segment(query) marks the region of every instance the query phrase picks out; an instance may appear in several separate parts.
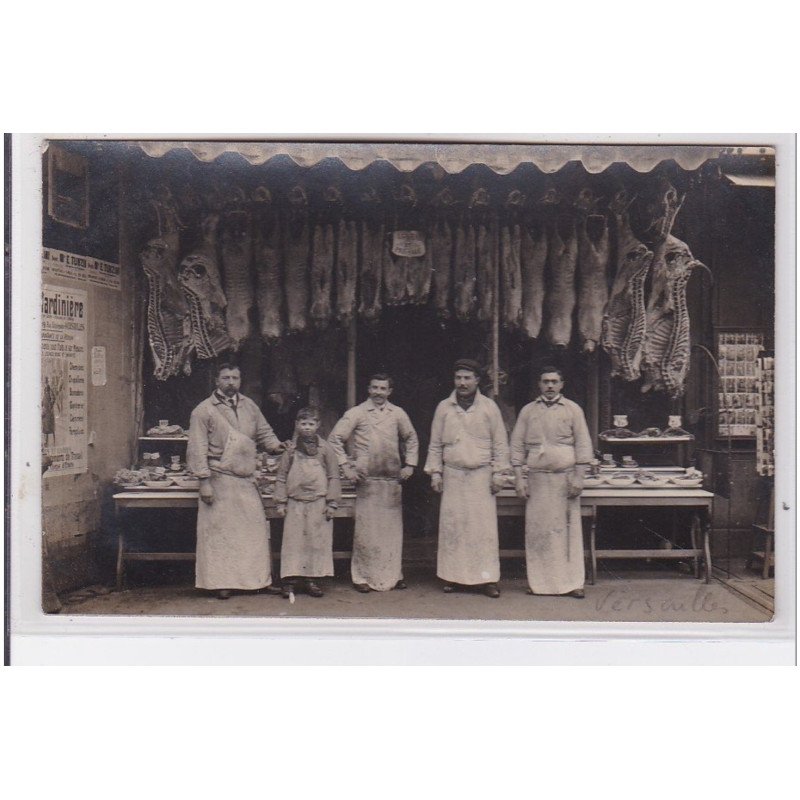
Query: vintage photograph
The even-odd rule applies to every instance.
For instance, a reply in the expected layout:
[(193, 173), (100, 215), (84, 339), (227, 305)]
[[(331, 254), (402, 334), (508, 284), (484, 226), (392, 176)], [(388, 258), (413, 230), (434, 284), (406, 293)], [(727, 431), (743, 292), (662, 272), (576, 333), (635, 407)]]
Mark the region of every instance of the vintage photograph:
[(74, 139), (46, 140), (42, 148), (41, 339), (42, 610), (48, 614), (99, 616), (724, 623), (768, 623), (774, 615), (775, 149), (753, 144), (535, 144), (434, 142)]

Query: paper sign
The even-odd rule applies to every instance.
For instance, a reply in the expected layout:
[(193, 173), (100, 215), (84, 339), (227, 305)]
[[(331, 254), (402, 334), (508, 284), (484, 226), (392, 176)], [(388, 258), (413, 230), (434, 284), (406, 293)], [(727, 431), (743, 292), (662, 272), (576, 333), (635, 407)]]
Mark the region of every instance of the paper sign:
[(392, 253), (397, 256), (404, 257), (420, 257), (425, 255), (425, 243), (423, 235), (417, 231), (393, 231)]
[(93, 346), (91, 353), (91, 378), (92, 386), (105, 386), (107, 382), (106, 355), (106, 348), (103, 346)]

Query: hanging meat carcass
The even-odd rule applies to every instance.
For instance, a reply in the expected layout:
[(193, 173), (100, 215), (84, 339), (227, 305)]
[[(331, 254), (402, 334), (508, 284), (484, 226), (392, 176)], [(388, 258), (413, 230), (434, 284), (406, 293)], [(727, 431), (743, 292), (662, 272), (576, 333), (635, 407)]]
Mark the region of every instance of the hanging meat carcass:
[(546, 228), (543, 224), (535, 228), (524, 224), (521, 228), (520, 260), (522, 284), (522, 329), (529, 338), (538, 338), (542, 324), (542, 315), (545, 293), (545, 273), (547, 261), (548, 243)]
[(208, 266), (208, 277), (211, 284), (215, 289), (215, 294), (223, 299), (222, 306), (226, 305), (224, 298), (220, 268), (219, 238), (220, 216), (222, 201), (218, 190), (214, 187), (208, 187), (200, 193), (194, 187), (186, 185), (180, 199), (180, 212), (184, 227), (181, 237), (181, 252), (207, 256)]
[[(610, 253), (608, 224), (606, 216), (594, 213), (597, 201), (590, 189), (585, 189), (579, 195), (576, 203), (578, 242), (578, 273), (579, 279), (578, 302), (578, 330), (584, 352), (594, 352), (602, 336), (603, 317), (608, 298), (608, 287), (606, 275)], [(600, 225), (599, 237), (593, 238), (589, 231), (589, 219), (598, 221)]]
[(476, 241), (475, 230), (469, 219), (464, 219), (457, 228), (455, 236), (453, 263), (453, 288), (455, 313), (458, 320), (465, 321), (470, 320), (474, 314), (476, 303)]
[(154, 375), (157, 380), (163, 380), (188, 369), (191, 343), (188, 305), (180, 289), (170, 249), (160, 236), (146, 243), (140, 255), (142, 266), (148, 282), (147, 321), (148, 339), (154, 363)]
[(434, 290), (434, 302), (438, 314), (442, 319), (450, 318), (450, 301), (454, 239), (453, 235), (452, 210), (454, 200), (450, 190), (446, 188), (437, 195), (434, 201), (436, 212), (430, 235), (430, 243)]
[(616, 272), (603, 320), (602, 345), (611, 358), (612, 375), (621, 377), (628, 382), (639, 378), (643, 344), (646, 327), (644, 287), (646, 278), (653, 259), (653, 254), (634, 234), (630, 225), (629, 210), (632, 201), (624, 189), (617, 192), (609, 206), (615, 220), (616, 234)]
[(181, 262), (179, 269), (180, 284), (189, 305), (191, 338), (192, 346), (198, 357), (204, 359), (215, 358), (221, 353), (233, 347), (233, 342), (226, 331), (225, 308), (225, 297), (214, 281), (214, 264), (208, 256), (202, 253), (189, 253)]
[(336, 316), (338, 321), (347, 326), (351, 321), (355, 312), (358, 277), (358, 226), (356, 221), (340, 219), (338, 225), (336, 249)]
[(486, 188), (478, 188), (471, 196), (469, 204), (469, 216), (475, 232), (476, 262), (475, 267), (476, 305), (476, 315), (479, 321), (489, 321), (493, 320), (498, 264), (497, 226), (490, 207), (490, 197)]
[(325, 192), (324, 205), (315, 224), (312, 244), (310, 278), (311, 282), (311, 301), (310, 316), (317, 328), (327, 327), (332, 315), (332, 299), (335, 262), (335, 232), (340, 213), (342, 199), (339, 189), (331, 185)]
[(149, 205), (154, 212), (155, 223), (153, 228), (156, 235), (148, 241), (140, 254), (141, 263), (148, 282), (147, 322), (148, 338), (154, 363), (154, 376), (160, 381), (184, 371), (190, 371), (191, 340), (188, 305), (180, 289), (177, 268), (181, 223), (176, 202), (169, 187), (164, 184), (157, 187), (153, 196), (149, 198)]
[(246, 207), (246, 199), (244, 191), (238, 186), (228, 192), (222, 219), (221, 252), (224, 275), (224, 288), (227, 304), (225, 311), (228, 333), (233, 343), (233, 349), (237, 351), (252, 332), (251, 314), (255, 304), (255, 292), (251, 269), (253, 253), (252, 248), (252, 222), (250, 213)]
[(363, 218), (361, 224), (361, 245), (360, 298), (359, 313), (366, 322), (374, 322), (378, 320), (382, 305), (381, 298), (383, 286), (383, 252), (385, 235), (383, 217), (384, 213), (380, 195), (371, 187), (362, 196)]
[(666, 276), (661, 297), (651, 299), (648, 309), (648, 327), (646, 335), (643, 392), (653, 389), (665, 389), (672, 398), (680, 397), (685, 389), (685, 380), (690, 361), (690, 323), (686, 298), (686, 287), (693, 268), (704, 265), (694, 258), (688, 245), (670, 234), (658, 251), (665, 264)]
[(419, 207), (416, 193), (412, 186), (404, 183), (394, 197), (395, 207), (391, 237), (387, 237), (384, 243), (383, 278), (384, 304), (397, 305), (426, 302), (430, 291), (431, 274), (431, 263), (424, 231), (423, 219)]
[(430, 236), (426, 233), (425, 226), (419, 225), (417, 229), (426, 251), (422, 256), (411, 257), (407, 258), (407, 273), (406, 291), (408, 302), (421, 305), (426, 303), (430, 295), (431, 285), (433, 275), (430, 242)]
[[(485, 188), (480, 187), (471, 194), (467, 210), (462, 214), (455, 236), (453, 259), (453, 299), (456, 317), (463, 322), (474, 318), (478, 305), (478, 271), (477, 267), (479, 230), (481, 226), (485, 226), (488, 217), (489, 195)], [(494, 280), (489, 284), (486, 273), (481, 276), (481, 286), (484, 298), (491, 308), (493, 301), (493, 292)], [(483, 242), (485, 253), (489, 234), (485, 232)]]
[(288, 417), (292, 407), (297, 405), (300, 392), (297, 379), (295, 361), (292, 350), (291, 339), (285, 337), (271, 343), (268, 350), (269, 369), (265, 399), (272, 405), (277, 413), (284, 417)]
[(507, 198), (506, 205), (507, 220), (501, 229), (500, 252), (503, 298), (503, 309), (502, 318), (505, 325), (513, 329), (520, 328), (522, 321), (522, 286), (521, 247), (522, 232), (520, 218), (525, 197), (519, 190), (512, 190)]
[[(578, 249), (574, 215), (555, 221), (550, 238), (548, 257), (549, 287), (547, 295), (548, 312), (547, 331), (548, 341), (556, 347), (568, 347), (572, 333), (572, 319), (576, 301), (575, 276), (577, 263)], [(563, 238), (560, 228), (563, 223), (567, 235)]]
[(260, 335), (267, 342), (279, 339), (283, 332), (282, 311), (281, 229), (278, 211), (274, 204), (272, 194), (266, 186), (258, 186), (253, 194), (253, 259), (256, 281), (256, 294)]
[(645, 314), (645, 332), (642, 353), (642, 368), (644, 379), (641, 389), (644, 393), (652, 389), (665, 389), (665, 382), (662, 370), (663, 361), (669, 348), (673, 323), (675, 282), (685, 269), (684, 263), (692, 260), (685, 244), (671, 236), (672, 226), (684, 200), (669, 181), (662, 177), (657, 180), (653, 190), (641, 204), (644, 221), (643, 225), (654, 254), (650, 292)]
[(308, 200), (304, 189), (297, 184), (289, 193), (289, 206), (284, 237), (284, 261), (285, 269), (284, 282), (288, 332), (304, 332), (308, 323), (309, 287), (310, 226), (309, 221)]

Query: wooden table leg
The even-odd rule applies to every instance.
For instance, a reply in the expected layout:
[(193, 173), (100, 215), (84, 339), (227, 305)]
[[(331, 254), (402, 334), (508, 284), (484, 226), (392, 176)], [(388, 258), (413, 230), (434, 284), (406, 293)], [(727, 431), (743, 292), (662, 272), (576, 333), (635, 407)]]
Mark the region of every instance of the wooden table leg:
[(705, 557), (705, 581), (708, 585), (710, 581), (712, 570), (712, 566), (710, 546), (711, 516), (707, 508), (704, 513), (703, 528), (703, 534)]
[[(691, 534), (691, 546), (693, 550), (697, 550), (699, 545), (698, 537), (698, 533), (700, 529), (700, 522), (698, 514), (695, 512), (692, 516), (690, 532)], [(700, 575), (699, 566), (699, 558), (696, 554), (693, 558), (694, 577), (699, 579)]]
[(765, 532), (764, 551), (764, 558), (762, 572), (762, 579), (767, 580), (769, 577), (770, 563), (772, 559), (773, 541), (773, 533)]
[(122, 591), (124, 580), (124, 538), (120, 516), (119, 509), (115, 507), (115, 517), (117, 530), (118, 542), (116, 569), (116, 587), (117, 591)]
[(598, 511), (597, 506), (592, 506), (592, 512), (590, 530), (590, 563), (591, 567), (590, 572), (590, 584), (594, 586), (596, 579), (597, 566), (596, 557), (596, 533), (597, 515)]

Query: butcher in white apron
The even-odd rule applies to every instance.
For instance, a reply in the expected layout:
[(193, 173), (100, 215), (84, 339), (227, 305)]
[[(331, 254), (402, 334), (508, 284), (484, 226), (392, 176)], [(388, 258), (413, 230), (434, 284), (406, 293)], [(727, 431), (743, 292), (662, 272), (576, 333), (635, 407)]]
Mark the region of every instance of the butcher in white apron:
[(499, 546), (495, 493), (501, 489), (501, 473), (509, 469), (508, 440), (501, 413), (497, 405), (479, 392), (480, 366), (472, 359), (460, 359), (454, 366), (455, 391), (437, 406), (433, 422), (425, 472), (431, 476), (431, 485), (434, 491), (442, 494), (440, 511), (437, 574), (445, 582), (444, 591), (453, 591), (453, 584), (481, 587), (487, 596), (495, 598), (500, 594), (496, 584), (500, 577)]
[[(388, 401), (393, 389), (392, 378), (383, 372), (371, 376), (368, 387), (369, 399), (351, 409), (337, 422), (329, 438), (346, 477), (356, 482), (355, 524), (351, 565), (351, 578), (356, 589), (363, 592), (388, 590), (405, 587), (402, 569), (403, 522), (401, 483), (410, 478), (418, 462), (418, 438), (406, 412)], [(345, 447), (349, 442), (353, 455), (353, 462), (349, 460)]]
[(525, 542), (527, 573), (530, 594), (584, 596), (585, 568), (579, 496), (582, 490), (585, 470), (593, 456), (592, 444), (583, 412), (578, 405), (562, 396), (563, 378), (561, 371), (553, 367), (544, 367), (539, 382), (540, 396), (521, 410), (511, 438), (511, 457), (516, 476), (517, 495), (527, 499), (525, 517)]
[(334, 575), (333, 554), (333, 520), (341, 495), (338, 462), (333, 448), (317, 434), (319, 427), (319, 411), (315, 408), (305, 408), (298, 412), (295, 439), (281, 459), (276, 480), (275, 497), (277, 513), (285, 519), (281, 552), (281, 575), (284, 597), (288, 598), (301, 580), (308, 594), (314, 597), (324, 596), (317, 579)]
[(273, 453), (282, 452), (284, 448), (254, 402), (238, 392), (241, 382), (240, 369), (231, 363), (218, 366), (215, 392), (195, 408), (191, 416), (187, 454), (187, 467), (200, 481), (197, 527), (196, 587), (217, 592), (218, 597), (225, 599), (235, 590), (257, 590), (271, 585), (269, 526), (255, 481), (257, 448)]

